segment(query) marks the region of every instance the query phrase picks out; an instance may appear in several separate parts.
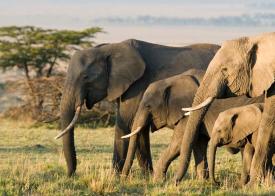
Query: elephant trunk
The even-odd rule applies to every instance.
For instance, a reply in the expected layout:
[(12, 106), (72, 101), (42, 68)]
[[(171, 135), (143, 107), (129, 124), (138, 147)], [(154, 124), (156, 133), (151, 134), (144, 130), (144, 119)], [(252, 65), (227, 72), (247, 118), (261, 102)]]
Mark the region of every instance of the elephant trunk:
[(127, 176), (129, 173), (131, 167), (133, 163), (134, 158), (137, 147), (137, 145), (138, 135), (133, 135), (130, 139), (130, 140), (127, 153), (126, 159), (123, 167), (122, 174), (122, 175)]
[(55, 137), (55, 139), (58, 139), (64, 135), (68, 132), (69, 132), (71, 128), (73, 128), (76, 122), (77, 121), (81, 111), (81, 107), (82, 107), (81, 105), (77, 107), (76, 110), (75, 114), (72, 120), (68, 126)]
[(76, 169), (77, 162), (76, 158), (76, 154), (74, 142), (74, 124), (77, 119), (76, 118), (76, 107), (78, 111), (78, 113), (80, 113), (81, 105), (83, 105), (79, 102), (78, 104), (76, 100), (75, 101), (75, 96), (70, 94), (74, 91), (70, 89), (71, 90), (65, 90), (63, 93), (61, 103), (61, 126), (62, 130), (66, 130), (66, 133), (63, 133), (62, 137), (63, 141), (63, 150), (65, 158), (67, 165), (67, 172), (68, 176), (70, 176), (74, 174)]
[[(122, 174), (122, 175), (127, 176), (133, 163), (134, 158), (137, 147), (138, 136), (138, 132), (142, 131), (143, 129), (146, 125), (148, 121), (149, 113), (148, 111), (144, 109), (144, 110), (139, 108), (134, 119), (134, 123), (133, 124), (131, 133), (136, 133), (134, 134), (128, 134), (127, 136), (131, 137), (130, 138), (126, 159), (123, 167)], [(127, 138), (125, 136), (121, 138)]]
[(203, 81), (198, 89), (193, 102), (192, 106), (193, 109), (189, 108), (184, 111), (191, 111), (185, 130), (183, 137), (180, 154), (180, 158), (179, 168), (177, 171), (175, 180), (177, 185), (185, 174), (188, 168), (191, 156), (192, 148), (198, 134), (198, 131), (201, 125), (203, 119), (207, 110), (216, 97), (222, 95), (224, 88), (224, 80), (221, 74), (217, 79), (213, 81), (213, 75), (208, 74), (203, 80)]
[(200, 109), (192, 112), (188, 120), (183, 137), (182, 142), (180, 153), (180, 156), (179, 161), (180, 159), (179, 168), (176, 174), (176, 184), (178, 184), (185, 174), (188, 168), (189, 163), (191, 157), (192, 147), (196, 139), (198, 130), (205, 114), (208, 107), (208, 106), (205, 107)]
[(210, 180), (215, 183), (217, 183), (215, 179), (215, 162), (216, 154), (217, 146), (217, 142), (213, 139), (212, 138), (209, 142), (210, 146), (209, 144), (209, 170)]

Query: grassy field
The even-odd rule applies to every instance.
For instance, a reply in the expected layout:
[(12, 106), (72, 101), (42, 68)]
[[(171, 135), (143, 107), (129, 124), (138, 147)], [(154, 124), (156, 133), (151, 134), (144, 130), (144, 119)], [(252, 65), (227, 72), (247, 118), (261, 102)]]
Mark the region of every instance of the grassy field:
[[(71, 178), (66, 177), (64, 158), (61, 149), (61, 140), (57, 141), (53, 139), (57, 133), (57, 129), (53, 126), (48, 125), (36, 126), (30, 123), (7, 120), (0, 120), (0, 195), (109, 195), (157, 195), (204, 194), (206, 195), (257, 194), (275, 195), (275, 185), (264, 183), (258, 187), (246, 189), (237, 187), (241, 164), (241, 159), (240, 155), (232, 155), (222, 150), (218, 150), (217, 171), (218, 180), (222, 182), (221, 186), (217, 187), (206, 181), (199, 181), (194, 178), (193, 162), (187, 176), (183, 182), (178, 186), (173, 185), (173, 175), (177, 167), (177, 160), (173, 163), (168, 172), (168, 181), (161, 183), (154, 183), (151, 178), (144, 178), (136, 162), (135, 163), (131, 174), (127, 180), (121, 180), (111, 172), (111, 164), (113, 139), (114, 133), (113, 128), (109, 128), (89, 129), (84, 126), (76, 128), (76, 141), (78, 161), (77, 175)], [(172, 131), (164, 128), (162, 131), (152, 134), (152, 153), (155, 162), (161, 152), (168, 144)]]

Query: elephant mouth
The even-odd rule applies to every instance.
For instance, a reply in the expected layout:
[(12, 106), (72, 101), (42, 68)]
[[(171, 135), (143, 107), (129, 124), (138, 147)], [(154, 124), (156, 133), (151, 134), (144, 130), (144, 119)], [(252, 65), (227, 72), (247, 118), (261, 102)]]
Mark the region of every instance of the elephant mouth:
[(152, 122), (150, 125), (151, 128), (151, 132), (154, 132), (158, 130), (158, 129), (154, 123)]
[(155, 118), (154, 117), (153, 122), (152, 124), (156, 131), (157, 130), (162, 128), (166, 125), (166, 121), (159, 118)]
[(89, 109), (89, 110), (93, 108), (91, 107), (93, 107), (95, 103), (95, 99), (92, 97), (92, 93), (88, 92), (84, 95), (84, 98), (82, 99), (85, 103), (87, 109)]
[(229, 147), (231, 146), (229, 144), (232, 142), (227, 140), (221, 139), (218, 145), (217, 144), (218, 147), (225, 146), (225, 145)]
[(92, 109), (94, 105), (95, 104), (91, 102), (93, 101), (91, 101), (87, 98), (86, 97), (85, 102), (86, 108), (90, 110), (91, 109)]

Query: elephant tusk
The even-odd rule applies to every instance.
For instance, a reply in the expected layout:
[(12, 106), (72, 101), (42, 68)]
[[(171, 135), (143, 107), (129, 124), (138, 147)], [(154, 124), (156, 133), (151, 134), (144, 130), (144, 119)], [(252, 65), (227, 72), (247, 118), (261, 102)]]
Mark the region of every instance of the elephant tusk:
[(205, 101), (198, 105), (193, 107), (186, 108), (182, 108), (182, 110), (188, 112), (197, 110), (202, 108), (206, 106), (212, 102), (214, 98), (215, 97), (208, 97)]
[(138, 127), (137, 129), (129, 134), (123, 136), (120, 138), (124, 139), (128, 138), (136, 134), (141, 131), (142, 127)]
[(188, 116), (192, 113), (190, 111), (185, 113), (184, 112), (184, 116)]
[(77, 120), (81, 111), (81, 106), (78, 106), (76, 109), (76, 111), (74, 117), (68, 126), (55, 137), (55, 139), (58, 139), (64, 135), (73, 127)]

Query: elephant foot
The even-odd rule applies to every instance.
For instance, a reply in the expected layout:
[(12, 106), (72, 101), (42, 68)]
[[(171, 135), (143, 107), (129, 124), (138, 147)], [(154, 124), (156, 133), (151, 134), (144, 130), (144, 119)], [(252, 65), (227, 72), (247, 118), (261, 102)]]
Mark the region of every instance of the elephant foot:
[(114, 173), (117, 173), (115, 174), (120, 175), (122, 173), (123, 165), (124, 164), (115, 163), (114, 162), (112, 166)]
[(121, 174), (120, 176), (119, 174), (119, 177), (121, 181), (125, 181), (128, 177), (128, 175)]
[(239, 180), (237, 183), (237, 187), (245, 187), (248, 182), (247, 181)]
[[(120, 175), (121, 177), (125, 177), (125, 178), (129, 175), (130, 171), (130, 169), (128, 168), (123, 168), (121, 174)], [(125, 166), (124, 165), (124, 167), (125, 167)]]
[(246, 177), (241, 177), (241, 178), (238, 183), (239, 188), (240, 187), (244, 187), (249, 181), (249, 176), (244, 176)]
[(200, 171), (198, 172), (197, 170), (196, 175), (196, 179), (199, 180), (205, 180), (209, 178), (209, 172), (206, 170), (202, 170), (204, 171)]
[(163, 172), (156, 171), (155, 173), (154, 171), (153, 178), (153, 182), (164, 182), (166, 178), (166, 174), (167, 173)]
[(247, 189), (253, 188), (255, 186), (255, 182), (249, 181), (248, 183), (243, 186)]
[(75, 176), (76, 175), (75, 171), (71, 172), (67, 172), (67, 177), (69, 177), (70, 178)]
[(67, 168), (67, 177), (72, 177), (76, 175), (76, 168)]
[(148, 177), (154, 173), (152, 169), (146, 168), (148, 169), (142, 169), (141, 171), (142, 175)]
[(211, 179), (209, 180), (212, 185), (216, 186), (220, 186), (221, 184), (222, 183), (218, 181), (213, 179)]
[(178, 186), (179, 185), (181, 180), (180, 180), (177, 178), (175, 178), (174, 182), (175, 186)]
[(248, 183), (243, 186), (246, 188), (252, 188), (256, 186), (260, 185), (260, 179), (250, 179)]

